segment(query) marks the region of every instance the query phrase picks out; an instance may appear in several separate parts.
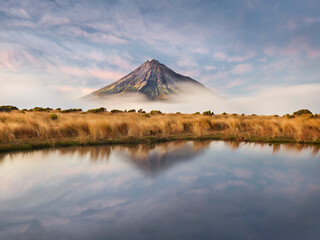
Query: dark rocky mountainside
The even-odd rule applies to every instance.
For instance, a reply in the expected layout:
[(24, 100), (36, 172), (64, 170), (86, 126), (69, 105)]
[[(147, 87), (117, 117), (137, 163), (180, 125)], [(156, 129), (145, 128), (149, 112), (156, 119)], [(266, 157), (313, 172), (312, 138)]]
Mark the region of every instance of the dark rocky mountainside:
[(135, 70), (126, 76), (94, 92), (89, 95), (91, 97), (95, 96), (97, 97), (101, 97), (113, 95), (120, 95), (130, 93), (138, 93), (146, 95), (148, 98), (153, 100), (158, 99), (166, 99), (169, 95), (174, 94), (178, 94), (183, 92), (183, 85), (186, 83), (193, 85), (202, 89), (209, 91), (206, 87), (192, 78), (175, 73), (174, 71), (164, 65), (153, 59), (144, 63)]

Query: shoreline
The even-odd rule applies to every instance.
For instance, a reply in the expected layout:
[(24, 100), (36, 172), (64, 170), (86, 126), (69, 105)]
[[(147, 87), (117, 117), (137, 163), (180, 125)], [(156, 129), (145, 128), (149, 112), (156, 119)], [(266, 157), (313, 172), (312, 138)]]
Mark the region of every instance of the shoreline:
[(171, 136), (166, 138), (156, 137), (135, 138), (131, 137), (131, 138), (116, 139), (110, 140), (93, 140), (88, 139), (84, 141), (80, 139), (68, 139), (61, 141), (55, 139), (51, 139), (51, 141), (40, 141), (24, 142), (13, 144), (0, 144), (0, 153), (4, 153), (22, 151), (30, 151), (34, 150), (43, 149), (71, 147), (81, 146), (83, 147), (87, 146), (122, 145), (127, 144), (131, 145), (142, 144), (152, 144), (168, 142), (177, 141), (223, 141), (236, 142), (255, 143), (278, 144), (298, 144), (315, 146), (320, 148), (320, 139), (312, 141), (297, 141), (293, 139), (285, 138), (262, 138), (248, 139), (246, 138), (238, 139), (232, 136), (228, 137), (216, 135), (212, 135), (203, 136), (199, 137), (187, 135), (188, 136)]

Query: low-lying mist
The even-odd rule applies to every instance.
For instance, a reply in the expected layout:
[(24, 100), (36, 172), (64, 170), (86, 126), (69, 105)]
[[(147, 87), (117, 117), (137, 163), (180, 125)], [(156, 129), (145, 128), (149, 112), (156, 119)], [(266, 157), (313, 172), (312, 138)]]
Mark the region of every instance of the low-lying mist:
[(94, 99), (82, 103), (88, 108), (94, 108), (103, 106), (110, 110), (115, 109), (127, 110), (132, 109), (138, 109), (142, 108), (146, 111), (155, 110), (160, 110), (163, 112), (169, 112), (173, 113), (177, 112), (188, 113), (201, 112), (210, 110), (216, 113), (221, 113), (225, 112), (229, 113), (270, 115), (291, 113), (299, 109), (306, 108), (316, 113), (320, 113), (320, 97), (318, 93), (320, 92), (320, 84), (314, 84), (310, 85), (299, 85), (287, 87), (272, 87), (258, 91), (246, 97), (224, 97), (212, 92), (197, 88), (193, 86), (182, 94), (176, 95), (172, 95), (166, 100), (151, 101), (143, 95), (136, 94), (132, 95), (126, 95)]
[(187, 87), (188, 91), (178, 95), (170, 95), (169, 99), (152, 101), (143, 95), (139, 94), (130, 94), (105, 97), (100, 97), (88, 100), (82, 98), (78, 98), (79, 93), (69, 93), (57, 91), (51, 91), (45, 92), (45, 89), (33, 89), (30, 87), (26, 87), (26, 91), (15, 91), (13, 95), (11, 91), (0, 91), (0, 105), (14, 105), (20, 108), (32, 108), (36, 106), (56, 108), (81, 108), (85, 110), (92, 108), (104, 107), (109, 110), (114, 109), (126, 110), (133, 109), (142, 109), (146, 111), (155, 110), (160, 110), (167, 113), (176, 113), (174, 112), (188, 113), (201, 112), (210, 110), (217, 114), (222, 112), (243, 114), (256, 114), (267, 115), (291, 113), (296, 110), (306, 108), (315, 113), (320, 113), (320, 84), (306, 84), (286, 87), (275, 86), (261, 89), (247, 96), (235, 97), (224, 97), (209, 91), (194, 87)]

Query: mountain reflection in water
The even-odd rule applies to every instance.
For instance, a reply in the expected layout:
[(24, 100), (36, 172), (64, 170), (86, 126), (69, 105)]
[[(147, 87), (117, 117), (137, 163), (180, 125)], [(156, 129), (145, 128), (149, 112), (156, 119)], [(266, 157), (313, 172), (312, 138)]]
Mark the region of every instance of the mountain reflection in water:
[(165, 239), (317, 239), (320, 233), (319, 205), (320, 195), (320, 160), (319, 147), (308, 145), (284, 144), (279, 145), (214, 141), (185, 142), (186, 141), (147, 145), (78, 147), (0, 154), (0, 239)]

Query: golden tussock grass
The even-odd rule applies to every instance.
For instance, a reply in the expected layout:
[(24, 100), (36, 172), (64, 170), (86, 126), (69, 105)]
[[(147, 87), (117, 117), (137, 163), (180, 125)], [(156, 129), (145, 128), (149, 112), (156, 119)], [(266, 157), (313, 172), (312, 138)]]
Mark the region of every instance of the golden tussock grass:
[(308, 115), (297, 116), (293, 118), (269, 116), (262, 116), (218, 115), (208, 116), (189, 114), (153, 114), (149, 116), (144, 114), (136, 113), (111, 113), (107, 112), (101, 113), (62, 113), (58, 111), (51, 111), (59, 116), (53, 121), (49, 116), (49, 112), (27, 112), (23, 113), (16, 111), (8, 113), (0, 113), (0, 144), (12, 145), (33, 142), (55, 142), (72, 140), (76, 140), (84, 144), (89, 141), (94, 142), (109, 140), (119, 140), (129, 138), (141, 140), (147, 138), (160, 139), (181, 139), (185, 138), (202, 139), (223, 139), (247, 141), (259, 141), (320, 143), (320, 118), (312, 118)]

